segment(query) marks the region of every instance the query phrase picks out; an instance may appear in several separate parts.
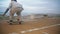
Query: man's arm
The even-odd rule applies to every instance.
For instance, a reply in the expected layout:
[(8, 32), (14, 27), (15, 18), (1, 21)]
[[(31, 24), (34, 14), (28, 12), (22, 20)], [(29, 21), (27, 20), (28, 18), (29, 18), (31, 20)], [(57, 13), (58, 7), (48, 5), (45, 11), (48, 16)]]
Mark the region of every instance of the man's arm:
[(6, 14), (12, 6), (12, 4), (11, 2), (8, 8), (7, 8), (3, 15), (3, 16), (6, 15)]
[(6, 14), (9, 10), (9, 8), (7, 8), (3, 15), (3, 16), (6, 15)]

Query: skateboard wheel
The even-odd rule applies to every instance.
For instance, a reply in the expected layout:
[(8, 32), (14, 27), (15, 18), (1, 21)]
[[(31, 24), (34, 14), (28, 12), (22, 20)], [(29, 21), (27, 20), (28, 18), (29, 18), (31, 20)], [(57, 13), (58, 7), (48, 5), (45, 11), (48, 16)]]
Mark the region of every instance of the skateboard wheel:
[(11, 25), (12, 25), (12, 23), (8, 23)]
[(8, 21), (7, 21), (8, 23), (10, 22)]
[(21, 22), (18, 23), (21, 24)]

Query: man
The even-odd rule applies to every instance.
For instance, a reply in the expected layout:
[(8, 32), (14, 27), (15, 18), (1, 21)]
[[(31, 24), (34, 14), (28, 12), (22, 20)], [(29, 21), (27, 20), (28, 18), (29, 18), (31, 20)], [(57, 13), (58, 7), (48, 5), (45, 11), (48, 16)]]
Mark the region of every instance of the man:
[(18, 3), (17, 4), (17, 0), (11, 0), (11, 2), (9, 6), (3, 15), (4, 16), (10, 9), (10, 18), (9, 16), (10, 19), (9, 21), (11, 25), (13, 21), (13, 17), (16, 12), (17, 16), (17, 20), (19, 23), (20, 25), (21, 23), (21, 13), (23, 9), (22, 5)]

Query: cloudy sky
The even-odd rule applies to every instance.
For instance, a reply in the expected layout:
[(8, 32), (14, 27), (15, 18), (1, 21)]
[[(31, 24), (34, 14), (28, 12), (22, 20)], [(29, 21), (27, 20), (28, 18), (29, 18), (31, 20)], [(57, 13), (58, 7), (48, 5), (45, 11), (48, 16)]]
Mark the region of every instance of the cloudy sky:
[[(22, 4), (22, 5), (24, 9), (22, 13), (30, 14), (31, 13), (51, 13), (60, 14), (60, 8), (59, 10), (60, 6), (60, 3), (59, 5), (60, 1), (60, 0), (17, 0), (18, 2), (18, 3)], [(0, 11), (2, 7), (4, 8), (5, 6), (5, 11), (8, 6), (10, 2), (10, 0), (0, 0)], [(4, 11), (3, 10), (3, 12), (4, 12)]]

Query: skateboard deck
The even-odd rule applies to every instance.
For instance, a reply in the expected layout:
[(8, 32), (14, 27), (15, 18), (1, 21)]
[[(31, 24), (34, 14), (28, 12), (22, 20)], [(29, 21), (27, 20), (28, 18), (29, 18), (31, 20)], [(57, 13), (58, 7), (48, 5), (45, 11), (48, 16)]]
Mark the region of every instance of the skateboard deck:
[(8, 20), (8, 22), (10, 25), (15, 24), (21, 24), (22, 20), (20, 23), (17, 21), (9, 22)]

